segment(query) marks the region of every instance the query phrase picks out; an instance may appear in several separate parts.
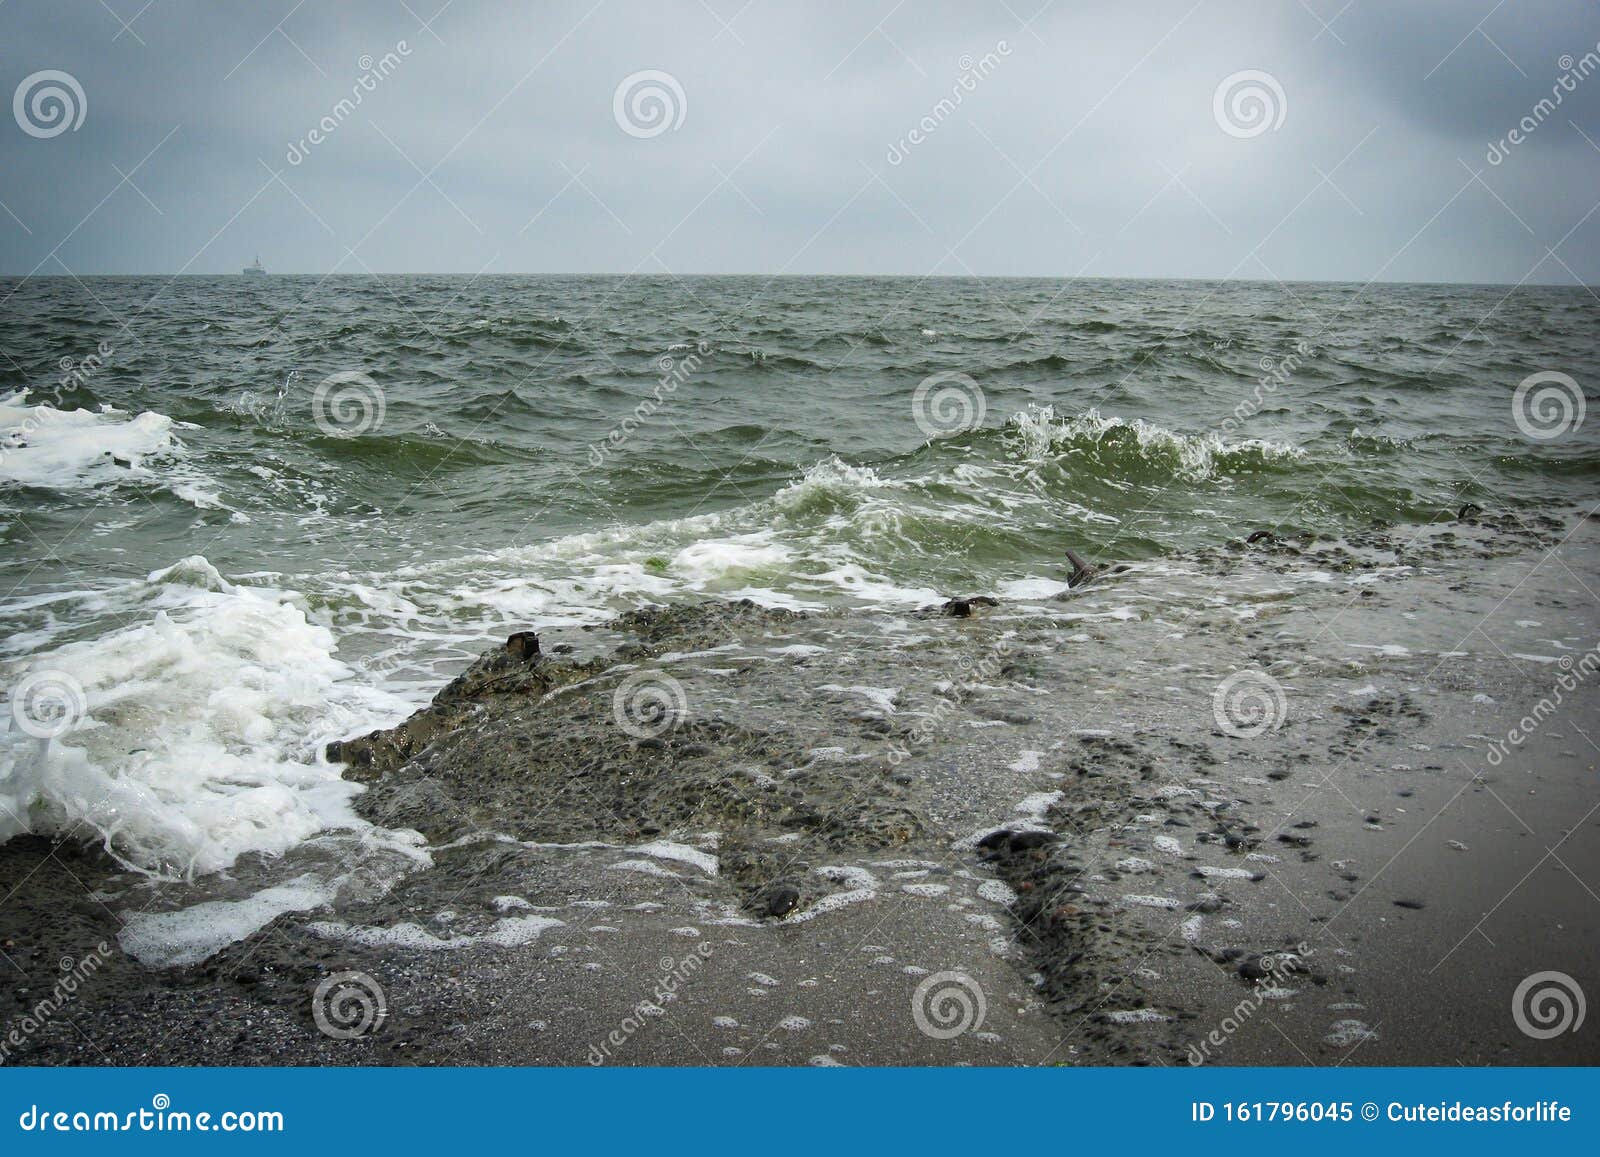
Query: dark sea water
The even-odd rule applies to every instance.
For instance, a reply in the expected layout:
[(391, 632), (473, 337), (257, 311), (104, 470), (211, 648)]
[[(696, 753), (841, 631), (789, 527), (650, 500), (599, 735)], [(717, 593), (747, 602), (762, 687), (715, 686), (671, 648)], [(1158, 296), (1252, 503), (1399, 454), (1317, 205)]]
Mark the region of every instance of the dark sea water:
[(594, 624), (635, 606), (722, 596), (779, 606), (915, 608), (957, 593), (1039, 596), (1065, 588), (1067, 548), (1100, 561), (1154, 561), (1266, 527), (1334, 535), (1450, 517), (1464, 502), (1509, 512), (1592, 504), (1600, 474), (1600, 416), (1575, 424), (1600, 382), (1600, 302), (1585, 288), (994, 280), (670, 278), (54, 278), (1, 282), (0, 443), (0, 658), (12, 687), (31, 672), (63, 672), (93, 726), (48, 746), (15, 732), (0, 784), (0, 836), (88, 824), (121, 849), (160, 848), (163, 870), (217, 871), (245, 850), (282, 851), (342, 816), (348, 793), (317, 753), (325, 740), (400, 718), (489, 640), (513, 630)]

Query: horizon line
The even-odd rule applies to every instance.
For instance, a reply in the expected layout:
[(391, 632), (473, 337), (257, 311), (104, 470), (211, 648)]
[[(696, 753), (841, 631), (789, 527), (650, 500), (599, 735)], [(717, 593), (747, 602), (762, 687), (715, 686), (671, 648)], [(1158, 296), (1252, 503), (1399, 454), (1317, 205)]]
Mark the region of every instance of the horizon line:
[[(1560, 288), (1593, 290), (1600, 287), (1600, 282), (1526, 280), (1518, 282), (1455, 280), (1428, 281), (1379, 279), (1289, 278), (1254, 278), (1118, 274), (1075, 275), (1047, 274), (786, 273), (772, 274), (761, 272), (672, 273), (543, 271), (482, 273), (452, 272), (287, 272), (266, 272), (265, 278), (376, 279), (391, 277), (492, 279), (497, 278), (544, 278), (557, 279), (598, 278), (660, 280), (765, 278), (771, 281), (822, 280), (1013, 281), (1129, 281), (1219, 283), (1246, 285), (1321, 285), (1510, 288)], [(0, 273), (0, 281), (84, 280), (89, 278), (242, 279), (247, 275), (239, 272), (194, 273), (126, 272), (108, 273)]]

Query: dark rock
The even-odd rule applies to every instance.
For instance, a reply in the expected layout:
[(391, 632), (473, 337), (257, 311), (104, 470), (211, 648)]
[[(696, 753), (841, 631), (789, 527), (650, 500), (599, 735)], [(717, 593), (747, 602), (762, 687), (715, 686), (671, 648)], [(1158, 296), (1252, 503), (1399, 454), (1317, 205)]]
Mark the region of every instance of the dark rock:
[(974, 608), (988, 608), (998, 606), (998, 601), (992, 597), (979, 595), (965, 598), (953, 598), (944, 603), (940, 608), (941, 613), (950, 617), (970, 617), (974, 612)]
[(1040, 831), (1025, 831), (1012, 833), (1009, 842), (1009, 850), (1014, 853), (1026, 851), (1044, 847), (1059, 842), (1059, 837), (1050, 832)]
[(1268, 978), (1271, 974), (1271, 968), (1266, 958), (1256, 955), (1252, 955), (1241, 961), (1237, 973), (1244, 979), (1251, 981), (1256, 981)]
[(505, 648), (512, 658), (524, 661), (532, 661), (540, 655), (540, 647), (538, 638), (536, 633), (532, 631), (515, 632), (507, 638)]
[(1401, 898), (1393, 901), (1393, 904), (1398, 907), (1411, 910), (1422, 910), (1425, 906), (1425, 902), (1417, 899)]
[(972, 595), (966, 599), (948, 599), (936, 607), (925, 607), (917, 611), (917, 618), (924, 619), (939, 616), (955, 619), (970, 618), (979, 607), (998, 607), (1000, 600), (990, 599), (989, 595)]
[(781, 918), (797, 908), (800, 902), (801, 894), (798, 888), (791, 884), (781, 883), (769, 889), (762, 899), (763, 912), (771, 918)]

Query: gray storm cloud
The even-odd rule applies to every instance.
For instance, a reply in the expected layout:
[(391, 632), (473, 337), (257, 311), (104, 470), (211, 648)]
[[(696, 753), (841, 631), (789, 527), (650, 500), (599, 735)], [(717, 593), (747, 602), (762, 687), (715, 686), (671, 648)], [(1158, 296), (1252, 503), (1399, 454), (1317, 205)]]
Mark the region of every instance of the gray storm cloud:
[(834, 3), (553, 3), (531, 6), (435, 1), (220, 6), (167, 0), (72, 4), (16, 0), (0, 8), (0, 74), (13, 114), (0, 123), (0, 274), (232, 273), (258, 253), (273, 272), (876, 273), (1595, 283), (1600, 272), (1600, 10), (1588, 3), (1199, 3)]

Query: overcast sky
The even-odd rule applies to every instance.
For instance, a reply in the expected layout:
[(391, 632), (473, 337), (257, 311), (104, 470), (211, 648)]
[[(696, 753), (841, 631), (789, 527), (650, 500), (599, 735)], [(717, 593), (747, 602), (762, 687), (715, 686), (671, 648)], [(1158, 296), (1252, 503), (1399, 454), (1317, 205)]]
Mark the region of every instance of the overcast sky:
[(0, 0), (0, 78), (13, 115), (0, 118), (0, 274), (235, 272), (257, 254), (272, 273), (738, 272), (1140, 276), (1482, 282), (1600, 283), (1600, 6), (1590, 0), (1277, 0), (1182, 0), (779, 3), (775, 0), (507, 4), (458, 0), (220, 4), (174, 0)]

